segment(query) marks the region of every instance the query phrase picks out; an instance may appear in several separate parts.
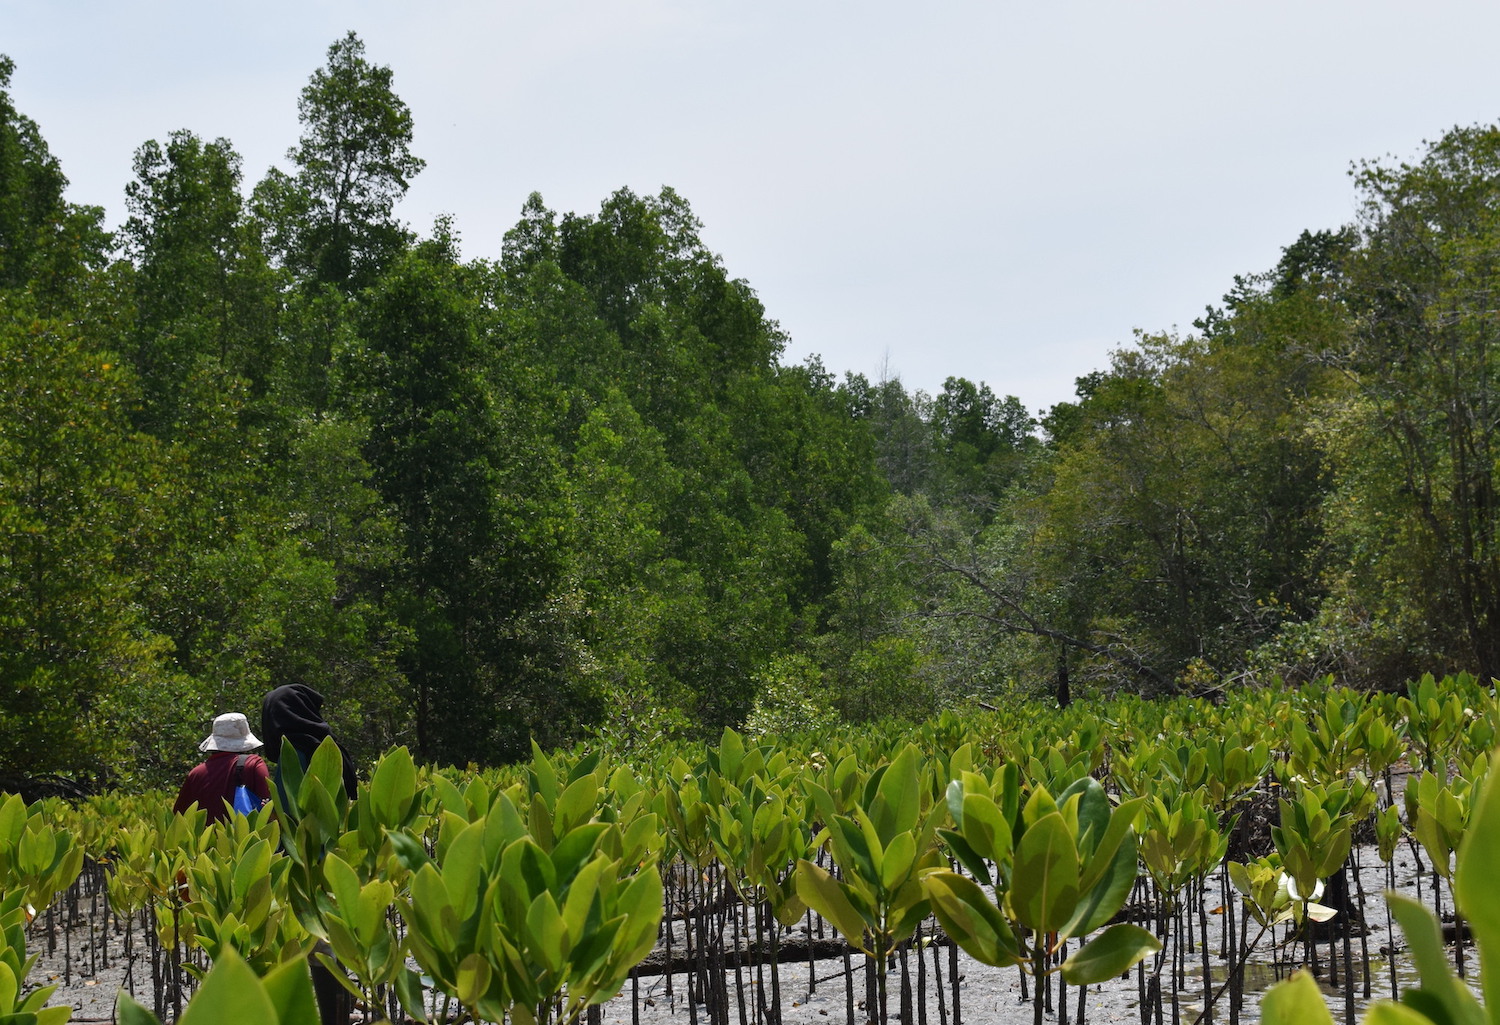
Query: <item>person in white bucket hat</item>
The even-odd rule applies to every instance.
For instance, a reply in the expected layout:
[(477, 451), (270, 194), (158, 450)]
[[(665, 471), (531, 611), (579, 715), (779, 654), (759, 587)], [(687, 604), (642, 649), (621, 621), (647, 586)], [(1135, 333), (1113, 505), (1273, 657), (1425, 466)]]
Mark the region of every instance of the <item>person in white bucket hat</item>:
[(263, 758), (254, 752), (263, 745), (251, 730), (247, 718), (243, 713), (229, 712), (215, 717), (210, 735), (199, 744), (199, 750), (208, 753), (208, 758), (190, 771), (174, 804), (174, 812), (182, 814), (195, 804), (204, 809), (209, 823), (225, 819), (229, 812), (229, 804), (236, 786), (242, 784), (263, 801), (269, 799), (269, 769)]

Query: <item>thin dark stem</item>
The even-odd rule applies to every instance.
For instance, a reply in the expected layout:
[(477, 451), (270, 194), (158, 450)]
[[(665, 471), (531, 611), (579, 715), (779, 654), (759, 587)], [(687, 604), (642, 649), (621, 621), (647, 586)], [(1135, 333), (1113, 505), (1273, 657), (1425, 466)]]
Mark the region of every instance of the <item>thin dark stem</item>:
[(1247, 945), (1242, 944), (1241, 956), (1239, 961), (1219, 988), (1213, 995), (1192, 1025), (1203, 1025), (1212, 1008), (1223, 995), (1225, 991), (1243, 970), (1250, 953), (1267, 931), (1269, 926), (1263, 925), (1255, 938)]

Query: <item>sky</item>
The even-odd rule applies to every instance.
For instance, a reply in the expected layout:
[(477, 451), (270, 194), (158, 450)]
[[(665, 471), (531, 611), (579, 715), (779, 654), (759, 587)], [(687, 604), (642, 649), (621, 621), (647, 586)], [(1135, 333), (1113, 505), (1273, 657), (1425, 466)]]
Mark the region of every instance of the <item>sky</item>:
[(799, 364), (815, 353), (831, 373), (900, 378), (909, 390), (939, 391), (949, 375), (983, 382), (1037, 413), (1074, 396), (1074, 383), (1140, 332), (1184, 331), (1243, 274), (1268, 270), (1303, 229), (1336, 228), (1355, 219), (1359, 198), (1347, 172), (1359, 160), (1413, 160), (1448, 128), (1500, 118), (1500, 3), (1403, 0), (1087, 0), (894, 3), (805, 0), (427, 0), (263, 0), (255, 5), (87, 0), (51, 3), (0, 2), (0, 49), (17, 63), (10, 90), (17, 108), (35, 120), (71, 182), (70, 200), (104, 206), (108, 225), (120, 224), (134, 150), (179, 128), (230, 140), (243, 158), (246, 191), (298, 140), (297, 97), (335, 39), (357, 31), (372, 62), (389, 66), (415, 121), (414, 153), (428, 161), (397, 212), (418, 233), (450, 214), (467, 257), (493, 257), (533, 190), (555, 211), (589, 213), (621, 186), (649, 194), (669, 185), (688, 200), (731, 276), (746, 279), (790, 339), (782, 362)]

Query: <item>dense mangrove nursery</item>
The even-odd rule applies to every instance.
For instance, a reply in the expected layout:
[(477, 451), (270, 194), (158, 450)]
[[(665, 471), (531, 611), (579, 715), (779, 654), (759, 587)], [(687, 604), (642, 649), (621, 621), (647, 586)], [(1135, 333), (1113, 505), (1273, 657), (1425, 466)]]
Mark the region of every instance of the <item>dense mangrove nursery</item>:
[[(543, 752), (508, 770), (463, 771), (420, 766), (400, 747), (373, 764), (353, 801), (343, 798), (337, 749), (325, 744), (303, 774), (289, 762), (286, 801), (206, 827), (201, 809), (174, 816), (164, 794), (105, 794), (78, 801), (10, 795), (0, 805), (0, 1020), (63, 1023), (81, 980), (117, 979), (119, 1021), (315, 1021), (308, 962), (326, 966), (348, 991), (358, 1021), (555, 1023), (678, 1020), (696, 1025), (779, 1025), (820, 1000), (819, 1019), (954, 1025), (1002, 1020), (1085, 1024), (1106, 1005), (1112, 1019), (1153, 1023), (1338, 1020), (1476, 1022), (1484, 989), (1495, 1012), (1500, 914), (1485, 875), (1500, 865), (1500, 800), (1487, 770), (1498, 738), (1495, 695), (1471, 678), (1427, 679), (1402, 694), (1362, 693), (1319, 682), (1299, 689), (1228, 692), (1218, 699), (1120, 700), (946, 714), (917, 728), (754, 738), (726, 730), (717, 745), (665, 748), (629, 758), (601, 748)], [(976, 996), (982, 972), (1002, 999)]]

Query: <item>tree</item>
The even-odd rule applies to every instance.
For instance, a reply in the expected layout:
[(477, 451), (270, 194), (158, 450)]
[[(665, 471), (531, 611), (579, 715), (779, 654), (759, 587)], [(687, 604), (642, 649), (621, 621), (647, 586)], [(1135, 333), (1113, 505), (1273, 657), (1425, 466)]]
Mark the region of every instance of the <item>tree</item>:
[(1006, 487), (1019, 478), (1026, 456), (1036, 450), (1035, 422), (1014, 395), (999, 399), (987, 384), (976, 384), (958, 376), (946, 378), (943, 390), (933, 401), (932, 423), (946, 456), (946, 469), (957, 499), (984, 509), (993, 507)]
[(499, 356), (503, 343), (476, 297), (483, 292), (484, 269), (459, 266), (452, 238), (438, 236), (399, 258), (359, 305), (359, 344), (342, 354), (336, 368), (354, 414), (370, 423), (366, 452), (376, 487), (399, 523), (402, 555), (395, 577), (402, 620), (414, 638), (401, 663), (412, 688), (418, 748), (423, 758), (448, 762), (497, 761), (523, 756), (533, 735), (548, 745), (566, 739), (564, 731), (591, 718), (566, 618), (569, 607), (560, 595), (567, 528), (559, 454), (535, 420), (541, 411), (528, 405), (523, 366), (507, 377)]
[(154, 447), (132, 433), (123, 415), (131, 394), (128, 374), (114, 358), (91, 349), (68, 324), (36, 317), (28, 301), (0, 301), (0, 587), (0, 728), (7, 738), (4, 767), (18, 772), (77, 771), (103, 773), (144, 730), (140, 694), (163, 669), (166, 642), (143, 623), (128, 551), (152, 519), (148, 488)]
[(304, 133), (287, 155), (298, 167), (294, 177), (274, 169), (256, 190), (256, 203), (267, 226), (271, 247), (299, 277), (353, 291), (373, 283), (382, 268), (410, 242), (410, 235), (392, 212), (425, 162), (410, 152), (413, 124), (408, 106), (392, 91), (392, 69), (368, 62), (363, 43), (353, 31), (330, 46), (326, 66), (315, 71), (297, 104)]
[(126, 186), (128, 218), (122, 230), (127, 252), (135, 263), (134, 292), (136, 315), (132, 354), (144, 395), (143, 424), (161, 437), (193, 436), (195, 412), (184, 406), (184, 392), (196, 376), (220, 380), (226, 390), (237, 377), (263, 395), (268, 383), (275, 325), (275, 285), (259, 247), (244, 220), (239, 156), (226, 139), (206, 143), (190, 131), (173, 132), (165, 146), (151, 139), (134, 154), (135, 179)]
[(101, 226), (103, 214), (101, 208), (72, 205), (63, 198), (68, 181), (33, 120), (15, 110), (8, 89), (15, 66), (10, 58), (0, 54), (0, 289), (30, 289), (46, 313), (70, 306), (81, 277), (103, 265), (110, 241)]
[(1402, 642), (1423, 668), (1465, 667), (1488, 679), (1500, 673), (1500, 421), (1500, 336), (1495, 311), (1500, 305), (1500, 265), (1494, 257), (1500, 238), (1500, 125), (1453, 129), (1428, 147), (1419, 162), (1394, 166), (1366, 162), (1355, 172), (1362, 199), (1359, 247), (1344, 265), (1348, 281), (1340, 293), (1352, 316), (1346, 344), (1324, 352), (1325, 363), (1343, 371), (1358, 396), (1335, 412), (1344, 432), (1325, 436), (1340, 482), (1335, 526), (1348, 569), (1342, 581), (1343, 598), (1381, 615), (1400, 617)]
[(1296, 348), (1335, 338), (1341, 325), (1336, 309), (1268, 298), (1259, 305), (1247, 305), (1212, 338), (1142, 335), (1135, 348), (1115, 353), (1111, 373), (1092, 380), (1047, 468), (1046, 484), (1037, 499), (1044, 580), (1070, 597), (1072, 631), (1103, 636), (1162, 678), (1171, 679), (1196, 659), (1225, 674), (1240, 666), (1246, 649), (1267, 638), (1283, 618), (1309, 615), (1318, 594), (1319, 508), (1325, 489), (1319, 453), (1303, 430), (1306, 405), (1329, 376)]

